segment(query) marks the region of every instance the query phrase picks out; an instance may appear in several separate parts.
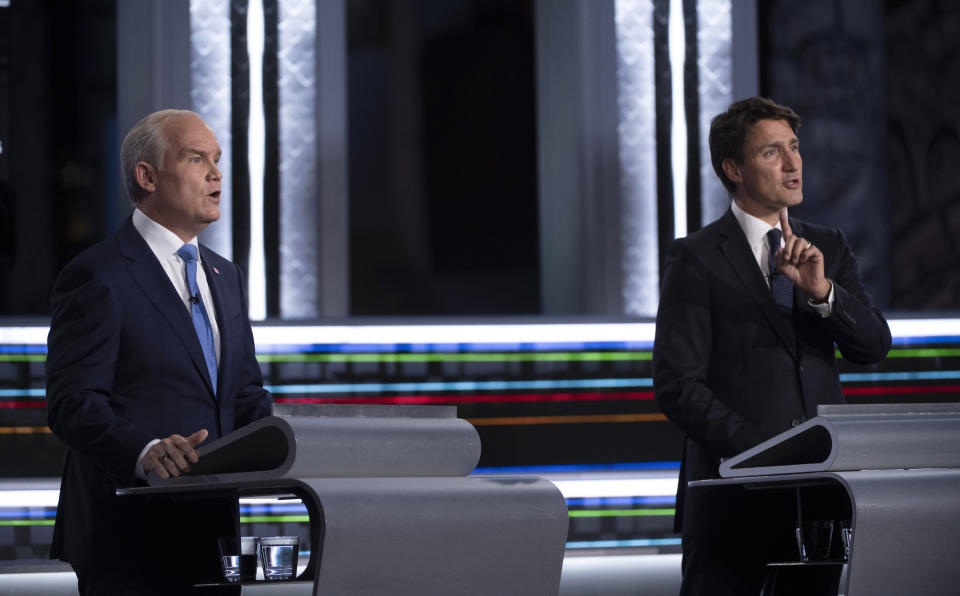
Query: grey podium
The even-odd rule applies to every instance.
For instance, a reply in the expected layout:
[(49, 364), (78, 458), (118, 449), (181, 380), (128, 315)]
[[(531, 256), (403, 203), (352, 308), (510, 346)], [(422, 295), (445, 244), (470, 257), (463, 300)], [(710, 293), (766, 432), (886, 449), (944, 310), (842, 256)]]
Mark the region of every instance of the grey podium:
[(556, 595), (559, 586), (568, 522), (566, 502), (556, 487), (541, 477), (468, 476), (479, 460), (480, 440), (473, 426), (458, 417), (454, 406), (397, 406), (277, 405), (273, 414), (199, 449), (200, 462), (192, 467), (190, 475), (169, 479), (149, 478), (151, 486), (117, 491), (120, 495), (162, 494), (174, 497), (294, 495), (302, 500), (310, 515), (310, 557), (305, 570), (292, 582), (257, 582), (220, 590), (223, 594), (414, 595)]
[[(960, 590), (960, 404), (820, 405), (818, 416), (720, 464), (720, 479), (690, 482), (690, 486), (702, 490), (758, 490), (796, 494), (796, 515), (803, 517), (806, 504), (816, 500), (817, 517), (847, 518), (853, 533), (848, 561), (843, 561), (843, 547), (835, 547), (833, 560), (804, 564), (797, 560), (772, 561), (770, 565), (797, 568), (847, 563), (846, 583), (840, 590), (848, 596), (901, 596), (909, 594), (955, 596)], [(792, 531), (792, 528), (765, 528), (765, 531)]]

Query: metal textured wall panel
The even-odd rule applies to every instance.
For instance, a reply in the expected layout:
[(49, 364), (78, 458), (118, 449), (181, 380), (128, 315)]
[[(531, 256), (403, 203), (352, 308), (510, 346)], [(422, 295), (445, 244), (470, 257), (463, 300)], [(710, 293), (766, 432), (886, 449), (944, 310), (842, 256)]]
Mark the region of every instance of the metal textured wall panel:
[(621, 170), (621, 225), (619, 231), (622, 241), (623, 302), (625, 315), (655, 316), (659, 298), (656, 165), (653, 22), (653, 2), (649, 0), (617, 0), (616, 5), (617, 65), (619, 129), (619, 159)]

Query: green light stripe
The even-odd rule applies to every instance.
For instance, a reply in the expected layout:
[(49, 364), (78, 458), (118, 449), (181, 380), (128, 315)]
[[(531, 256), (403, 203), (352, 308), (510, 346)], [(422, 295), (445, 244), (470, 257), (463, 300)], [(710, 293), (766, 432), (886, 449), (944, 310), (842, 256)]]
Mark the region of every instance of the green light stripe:
[(23, 354), (0, 354), (0, 362), (46, 362), (46, 355), (42, 354), (31, 354), (27, 355)]
[(673, 516), (676, 510), (672, 508), (658, 508), (656, 509), (631, 509), (609, 510), (579, 510), (569, 511), (569, 517), (614, 517), (637, 516)]
[(290, 522), (300, 522), (305, 523), (309, 522), (309, 515), (301, 515), (299, 516), (293, 515), (291, 516), (240, 516), (240, 523), (267, 523)]
[(0, 526), (52, 526), (55, 524), (55, 520), (0, 520)]
[(917, 358), (940, 357), (955, 357), (960, 356), (960, 349), (954, 348), (945, 348), (941, 349), (931, 348), (918, 348), (916, 349), (891, 349), (887, 356), (889, 358)]
[[(907, 348), (903, 349), (891, 349), (887, 355), (887, 358), (915, 358), (960, 357), (960, 349), (956, 348)], [(835, 356), (838, 360), (842, 359), (842, 355), (839, 350), (835, 350)]]
[(588, 361), (643, 361), (652, 359), (652, 352), (549, 352), (545, 353), (447, 353), (437, 354), (381, 353), (371, 354), (367, 353), (351, 354), (305, 354), (301, 353), (283, 354), (258, 354), (257, 359), (261, 362), (311, 362), (334, 363), (413, 363), (436, 362), (565, 362)]

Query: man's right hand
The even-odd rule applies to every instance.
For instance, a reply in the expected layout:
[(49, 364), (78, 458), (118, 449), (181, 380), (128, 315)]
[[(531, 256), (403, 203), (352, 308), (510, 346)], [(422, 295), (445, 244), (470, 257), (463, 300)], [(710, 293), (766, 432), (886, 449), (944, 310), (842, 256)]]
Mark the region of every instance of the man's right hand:
[(143, 458), (142, 463), (145, 472), (154, 471), (162, 478), (176, 477), (189, 470), (191, 464), (200, 461), (194, 447), (206, 439), (208, 433), (207, 429), (202, 429), (185, 438), (175, 433), (161, 440), (150, 448)]

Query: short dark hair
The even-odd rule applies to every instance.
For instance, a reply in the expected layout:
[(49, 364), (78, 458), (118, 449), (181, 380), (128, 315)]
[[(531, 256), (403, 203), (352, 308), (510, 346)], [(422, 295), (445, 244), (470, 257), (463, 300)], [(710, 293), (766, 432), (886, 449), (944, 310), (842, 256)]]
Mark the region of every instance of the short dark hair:
[(722, 164), (727, 159), (732, 159), (740, 165), (744, 162), (744, 146), (749, 128), (759, 120), (785, 120), (796, 135), (800, 125), (800, 118), (792, 108), (778, 104), (769, 98), (753, 97), (732, 103), (725, 112), (718, 115), (712, 120), (709, 135), (709, 144), (713, 168), (728, 192), (732, 194), (736, 192), (736, 184), (728, 178), (723, 170)]

